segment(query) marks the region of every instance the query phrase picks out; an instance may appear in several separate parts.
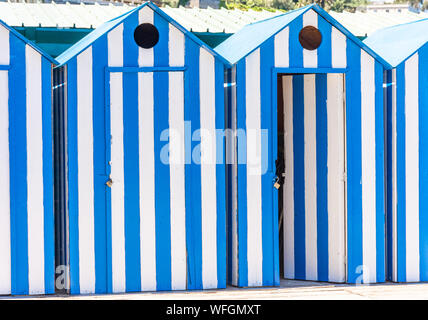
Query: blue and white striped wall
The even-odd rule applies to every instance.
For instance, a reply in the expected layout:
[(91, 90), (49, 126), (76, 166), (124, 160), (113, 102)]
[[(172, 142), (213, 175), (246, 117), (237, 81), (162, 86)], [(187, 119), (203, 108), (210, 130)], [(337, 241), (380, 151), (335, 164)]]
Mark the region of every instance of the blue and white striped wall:
[[(68, 205), (70, 225), (70, 272), (72, 293), (115, 292), (223, 288), (226, 284), (225, 169), (223, 158), (223, 136), (215, 140), (215, 130), (224, 128), (224, 66), (222, 62), (176, 26), (151, 3), (132, 13), (111, 30), (99, 36), (90, 46), (67, 62), (67, 103)], [(134, 30), (140, 23), (153, 23), (159, 31), (160, 37), (158, 44), (151, 49), (140, 49), (133, 40)], [(161, 156), (168, 152), (168, 141), (170, 156), (179, 161), (162, 162)], [(105, 185), (110, 176), (113, 182), (111, 189)], [(202, 158), (196, 157), (203, 150)]]
[(53, 191), (51, 91), (51, 60), (44, 56), (15, 32), (0, 22), (0, 182), (0, 294), (45, 294), (54, 293), (54, 236)]
[[(384, 138), (383, 109), (383, 65), (359, 46), (355, 40), (347, 37), (339, 28), (311, 9), (299, 16), (283, 29), (266, 40), (257, 48), (236, 64), (232, 72), (236, 73), (236, 129), (269, 129), (268, 141), (263, 145), (260, 139), (248, 141), (237, 140), (237, 148), (244, 151), (247, 163), (256, 163), (262, 149), (267, 148), (268, 153), (261, 153), (261, 163), (268, 163), (267, 173), (257, 175), (245, 164), (237, 164), (237, 196), (231, 200), (237, 203), (236, 224), (230, 224), (229, 232), (236, 233), (237, 237), (229, 252), (234, 275), (232, 284), (240, 286), (279, 285), (279, 267), (277, 193), (273, 186), (277, 148), (276, 73), (308, 73), (317, 75), (311, 77), (310, 89), (316, 91), (317, 110), (306, 120), (304, 96), (307, 90), (302, 83), (303, 76), (297, 77), (300, 86), (294, 89), (303, 91), (295, 97), (300, 102), (299, 111), (293, 112), (293, 144), (297, 140), (301, 143), (288, 160), (295, 158), (290, 173), (294, 172), (294, 181), (287, 180), (285, 187), (294, 187), (294, 197), (287, 205), (297, 207), (296, 200), (301, 203), (301, 211), (294, 216), (285, 214), (284, 221), (288, 277), (302, 279), (356, 282), (383, 282), (385, 278)], [(332, 173), (328, 169), (328, 155), (332, 153), (335, 146), (329, 146), (332, 136), (328, 123), (331, 119), (324, 100), (338, 86), (328, 86), (329, 73), (344, 73), (345, 85), (345, 174), (333, 179), (346, 179), (344, 209), (336, 208), (338, 194), (328, 188)], [(306, 25), (316, 26), (321, 32), (324, 39), (317, 50), (309, 51), (302, 48), (298, 39), (299, 32)], [(345, 267), (337, 267), (335, 254), (345, 258)], [(249, 153), (245, 148), (250, 142), (256, 153)], [(309, 140), (313, 148), (305, 149), (302, 142)], [(340, 249), (335, 241), (338, 237), (344, 242)], [(337, 220), (331, 218), (337, 215), (344, 215)], [(341, 224), (347, 229), (340, 232)], [(330, 233), (336, 229), (338, 233)]]
[(388, 73), (388, 82), (393, 84), (388, 89), (388, 222), (388, 242), (389, 246), (388, 259), (388, 269), (390, 280), (398, 282), (409, 282), (428, 281), (428, 217), (426, 213), (428, 208), (428, 168), (427, 164), (428, 156), (428, 147), (425, 142), (428, 138), (428, 131), (426, 124), (428, 117), (428, 44), (425, 44), (414, 54)]

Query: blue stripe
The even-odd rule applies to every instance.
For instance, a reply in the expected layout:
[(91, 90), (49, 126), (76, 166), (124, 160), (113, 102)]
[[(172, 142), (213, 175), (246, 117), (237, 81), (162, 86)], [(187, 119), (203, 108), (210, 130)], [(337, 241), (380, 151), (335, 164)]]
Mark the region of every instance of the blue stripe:
[[(237, 175), (239, 176), (237, 190), (238, 196), (237, 202), (238, 218), (237, 220), (238, 230), (238, 286), (248, 286), (248, 271), (247, 248), (247, 177), (246, 154), (246, 137), (239, 137), (239, 131), (238, 133), (237, 145), (238, 157), (238, 164)], [(237, 130), (246, 130), (246, 63), (244, 58), (236, 66), (236, 81), (237, 85), (236, 92), (237, 118)]]
[(426, 44), (423, 48), (419, 50), (419, 168), (420, 172), (419, 183), (419, 216), (420, 258), (420, 281), (428, 281), (428, 208), (428, 166), (427, 162), (428, 156), (428, 150), (427, 146), (428, 136), (428, 129), (427, 125), (428, 117), (428, 74), (427, 70), (428, 52), (428, 45)]
[(321, 45), (317, 48), (318, 67), (323, 68), (332, 68), (332, 48), (331, 39), (332, 25), (328, 22), (322, 17), (318, 15), (318, 28), (322, 35), (322, 40)]
[[(393, 87), (389, 85), (386, 90), (387, 108), (387, 130), (386, 134), (387, 144), (387, 184), (386, 182), (387, 190), (387, 257), (387, 280), (392, 280), (392, 265), (393, 263), (392, 256), (393, 245), (392, 212), (393, 201), (392, 196), (392, 116), (392, 91)], [(387, 71), (387, 82), (388, 84), (392, 83), (392, 71)]]
[(328, 198), (327, 194), (328, 186), (328, 179), (327, 158), (328, 152), (327, 123), (327, 74), (320, 74), (316, 76), (316, 150), (317, 172), (316, 181), (317, 179), (317, 254), (318, 276), (318, 281), (328, 281), (329, 277), (329, 262), (328, 239)]
[[(106, 272), (107, 292), (113, 292), (113, 276), (112, 265), (113, 261), (112, 254), (112, 217), (111, 194), (111, 188), (105, 186), (106, 208)], [(105, 137), (106, 141), (105, 146), (105, 153), (106, 161), (111, 160), (111, 124), (110, 91), (110, 84), (111, 74), (105, 69), (104, 89), (105, 87), (105, 119), (104, 123), (105, 131)], [(106, 175), (110, 178), (111, 170), (111, 166), (110, 164), (106, 166)]]
[[(233, 206), (232, 195), (232, 180), (233, 182), (232, 171), (233, 165), (226, 162), (227, 173), (226, 180), (227, 178), (226, 192), (227, 214), (227, 282), (232, 284), (232, 275), (233, 271), (232, 267), (233, 251), (233, 247), (232, 243), (233, 239), (233, 230), (232, 226), (233, 220), (233, 214), (232, 210)], [(228, 85), (225, 90), (225, 94), (226, 98), (225, 103), (225, 110), (227, 119), (226, 124), (227, 129), (232, 129), (232, 114), (233, 110), (232, 97), (232, 91), (234, 88), (230, 85)], [(230, 84), (232, 83), (232, 69), (227, 69), (225, 72), (225, 83)], [(229, 153), (225, 159), (230, 159)], [(215, 90), (219, 90), (218, 88)]]
[(52, 89), (51, 62), (43, 58), (42, 59), (42, 110), (43, 144), (43, 194), (44, 216), (44, 249), (45, 257), (44, 261), (45, 265), (45, 293), (52, 294), (55, 292), (55, 282), (54, 237), (54, 223), (53, 200), (53, 155), (52, 116), (53, 112), (52, 107)]
[[(138, 73), (123, 73), (123, 126), (126, 130), (123, 130), (124, 162), (124, 201), (125, 223), (125, 261), (126, 283), (126, 291), (129, 292), (141, 291), (140, 238), (139, 173), (139, 138), (138, 90)], [(139, 50), (133, 39), (133, 31), (138, 25), (138, 14), (134, 14), (129, 16), (124, 24), (123, 38), (124, 64), (138, 65), (138, 54)]]
[(189, 67), (185, 75), (185, 105), (184, 116), (186, 121), (190, 121), (191, 125), (190, 131), (186, 133), (186, 162), (185, 169), (186, 179), (185, 183), (186, 205), (186, 235), (188, 255), (188, 289), (202, 289), (202, 232), (201, 209), (201, 166), (193, 159), (193, 155), (200, 150), (200, 135), (193, 137), (199, 141), (192, 141), (192, 133), (200, 129), (200, 106), (199, 101), (200, 97), (199, 88), (199, 56), (200, 48), (186, 37), (185, 42), (185, 64)]
[(377, 62), (375, 64), (375, 141), (376, 163), (376, 270), (376, 282), (385, 282), (385, 192), (384, 187), (385, 183), (384, 168), (384, 150), (385, 146), (384, 133), (384, 101), (383, 82), (384, 74), (383, 66)]
[(346, 75), (346, 137), (347, 153), (346, 155), (347, 163), (347, 225), (348, 235), (347, 240), (348, 252), (348, 282), (353, 283), (362, 279), (362, 271), (361, 267), (363, 262), (362, 241), (362, 187), (361, 183), (362, 175), (361, 134), (361, 51), (362, 50), (347, 38), (347, 63), (349, 70)]
[(397, 90), (396, 99), (397, 109), (396, 113), (397, 135), (397, 150), (396, 154), (397, 162), (397, 281), (402, 282), (406, 282), (406, 184), (405, 167), (406, 163), (405, 158), (405, 141), (406, 137), (405, 132), (405, 63), (401, 63), (396, 70), (396, 76)]
[(299, 33), (303, 26), (303, 16), (301, 15), (294, 20), (289, 26), (289, 66), (294, 67), (303, 68), (303, 49), (299, 41)]
[(26, 127), (26, 76), (25, 43), (15, 37), (10, 37), (10, 62), (11, 68), (8, 73), (9, 77), (9, 130), (10, 152), (10, 178), (11, 242), (11, 262), (12, 294), (27, 294), (29, 289), (28, 278), (28, 245), (27, 204), (27, 150)]
[[(161, 162), (160, 156), (162, 148), (170, 148), (165, 145), (169, 142), (159, 141), (162, 131), (169, 129), (169, 103), (168, 99), (169, 81), (169, 73), (154, 73), (153, 77), (154, 85), (154, 135), (155, 139), (154, 143), (155, 153), (155, 220), (156, 228), (155, 232), (156, 236), (156, 272), (157, 290), (171, 290), (171, 236), (170, 217), (171, 213), (170, 206), (170, 170), (169, 165)], [(154, 17), (155, 25), (159, 31), (160, 36), (158, 44), (154, 48), (155, 65), (165, 66), (168, 65), (168, 37), (169, 27), (167, 22), (155, 12)]]
[(304, 75), (293, 75), (293, 130), (294, 160), (294, 202), (295, 216), (294, 220), (295, 272), (295, 279), (306, 279), (305, 243), (305, 175), (304, 160), (305, 156), (304, 151)]
[[(272, 37), (264, 43), (260, 50), (260, 89), (261, 129), (267, 129), (269, 133), (267, 146), (262, 135), (261, 147), (262, 170), (264, 170), (263, 166), (267, 166), (267, 171), (261, 175), (261, 193), (262, 237), (262, 248), (263, 286), (270, 286), (274, 284), (274, 238), (274, 230), (278, 228), (278, 220), (274, 221), (273, 194), (274, 190), (273, 185), (274, 168), (272, 166), (272, 157), (274, 161), (277, 155), (273, 153), (272, 136), (277, 134), (272, 125), (272, 97), (271, 93), (272, 83), (272, 77), (270, 72), (264, 72), (267, 70), (271, 70), (274, 65), (274, 38)], [(275, 205), (275, 210), (278, 210), (277, 205)], [(251, 237), (250, 233), (248, 236)]]
[(108, 56), (105, 54), (108, 50), (107, 36), (105, 35), (93, 44), (92, 49), (92, 66), (93, 88), (93, 147), (94, 189), (94, 235), (95, 241), (94, 245), (95, 257), (95, 293), (107, 293), (107, 245), (106, 241), (107, 237), (106, 202), (106, 187), (105, 183), (108, 179), (107, 171), (106, 148), (106, 143), (109, 139), (106, 142), (105, 115), (106, 109), (105, 92), (104, 79), (106, 76), (105, 71), (105, 67), (108, 63)]
[(69, 218), (70, 232), (69, 236), (70, 256), (70, 289), (72, 294), (80, 294), (79, 269), (79, 234), (78, 217), (79, 213), (78, 194), (78, 157), (77, 138), (78, 134), (77, 127), (77, 59), (75, 58), (68, 62), (67, 67), (67, 142), (68, 146), (67, 150), (68, 166), (68, 202)]
[(226, 196), (225, 159), (225, 139), (223, 134), (223, 130), (225, 127), (225, 107), (224, 84), (224, 65), (216, 59), (215, 64), (215, 101), (216, 107), (215, 113), (216, 129), (221, 131), (217, 131), (217, 149), (216, 181), (217, 191), (216, 197), (217, 203), (217, 288), (226, 288), (226, 202)]

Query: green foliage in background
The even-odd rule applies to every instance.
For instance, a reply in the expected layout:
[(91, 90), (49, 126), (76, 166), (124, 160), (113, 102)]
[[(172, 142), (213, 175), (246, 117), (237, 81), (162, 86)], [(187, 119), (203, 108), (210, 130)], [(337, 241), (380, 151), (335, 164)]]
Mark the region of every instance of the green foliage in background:
[(316, 3), (324, 9), (328, 11), (331, 10), (341, 12), (344, 10), (354, 12), (357, 7), (367, 4), (367, 0), (220, 0), (220, 6), (230, 9), (237, 9), (246, 10), (250, 9), (258, 11), (264, 10), (271, 11), (278, 10), (289, 11), (309, 4)]

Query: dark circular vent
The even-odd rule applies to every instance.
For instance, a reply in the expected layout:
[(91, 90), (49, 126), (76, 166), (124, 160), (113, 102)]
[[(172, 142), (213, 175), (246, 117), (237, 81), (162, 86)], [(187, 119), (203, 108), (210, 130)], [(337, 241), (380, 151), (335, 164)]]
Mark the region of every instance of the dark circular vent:
[(153, 25), (149, 23), (143, 23), (136, 28), (134, 32), (134, 39), (138, 46), (147, 49), (154, 47), (158, 42), (159, 40), (159, 33), (156, 27)]
[(322, 41), (322, 36), (319, 30), (316, 28), (312, 26), (306, 26), (300, 31), (299, 36), (299, 41), (303, 48), (309, 50), (313, 50), (317, 49), (320, 45)]

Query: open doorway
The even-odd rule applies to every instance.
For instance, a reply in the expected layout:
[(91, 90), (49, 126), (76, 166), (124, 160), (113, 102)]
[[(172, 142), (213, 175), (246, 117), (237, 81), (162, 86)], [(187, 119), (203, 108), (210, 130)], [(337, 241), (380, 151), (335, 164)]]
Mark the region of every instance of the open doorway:
[(332, 73), (330, 74), (278, 74), (277, 81), (278, 95), (278, 137), (277, 174), (281, 179), (278, 197), (280, 260), (281, 278), (292, 279), (337, 282), (346, 282), (346, 219), (345, 112), (344, 97), (345, 93), (344, 74)]

